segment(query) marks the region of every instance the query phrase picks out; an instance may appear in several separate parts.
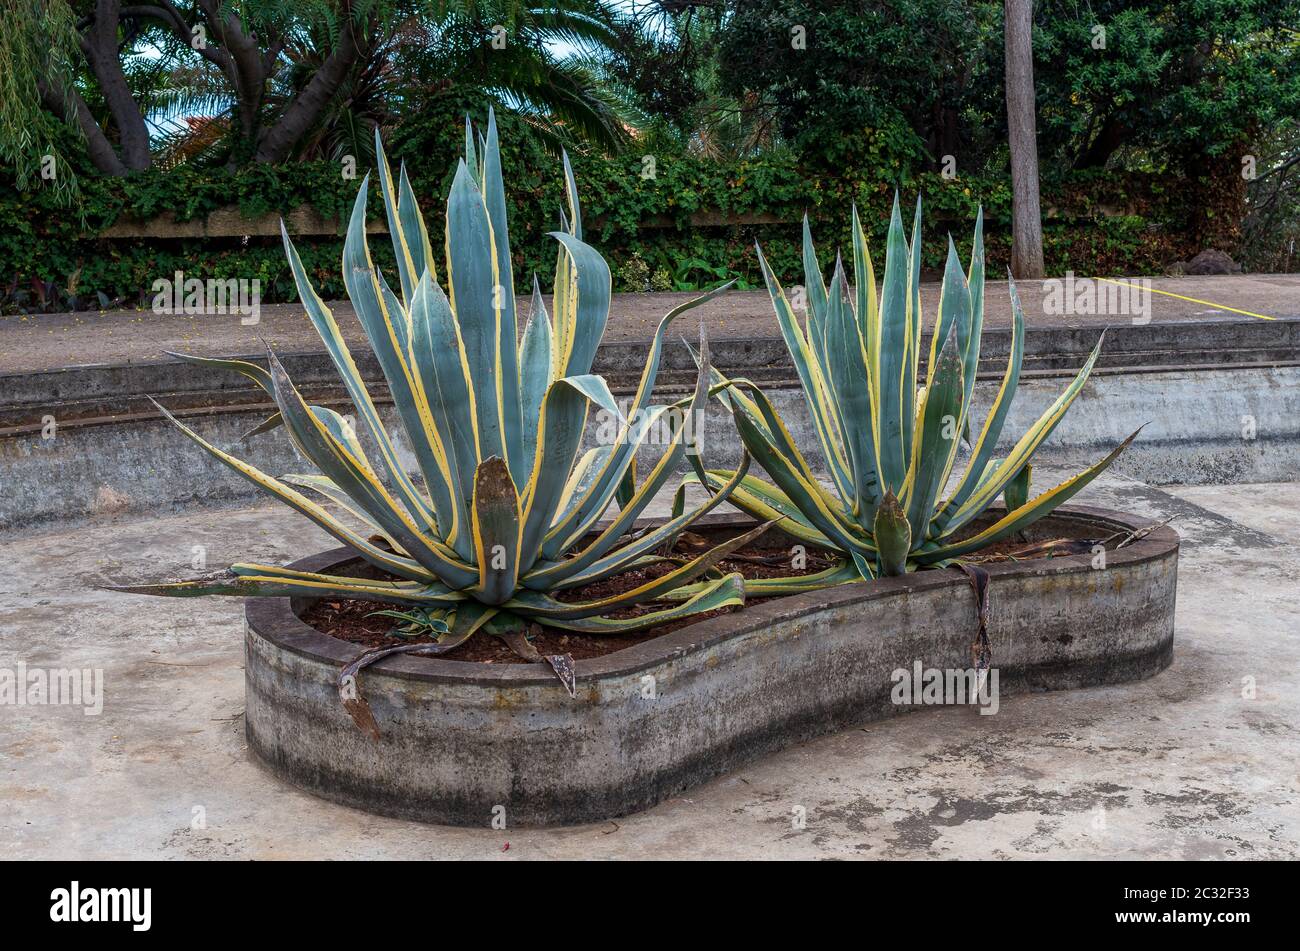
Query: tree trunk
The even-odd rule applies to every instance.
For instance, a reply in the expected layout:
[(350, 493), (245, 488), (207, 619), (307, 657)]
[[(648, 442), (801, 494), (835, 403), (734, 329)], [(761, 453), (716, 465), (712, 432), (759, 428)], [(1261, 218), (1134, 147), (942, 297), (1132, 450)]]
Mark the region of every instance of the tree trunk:
[(144, 117), (126, 79), (118, 46), (118, 33), (120, 18), (120, 0), (97, 0), (91, 24), (81, 40), (81, 48), (112, 116), (118, 134), (121, 165), (131, 172), (149, 169), (151, 162), (149, 134)]
[(119, 158), (82, 97), (75, 89), (68, 93), (52, 82), (38, 77), (37, 86), (43, 105), (50, 113), (80, 128), (86, 140), (88, 156), (99, 171), (107, 175), (119, 177), (128, 175), (130, 171)]
[(1241, 156), (1251, 151), (1247, 137), (1216, 156), (1200, 153), (1186, 156), (1182, 161), (1187, 189), (1188, 220), (1184, 232), (1188, 240), (1186, 255), (1190, 257), (1202, 250), (1216, 249), (1233, 256), (1240, 254), (1243, 220), (1246, 214), (1247, 183), (1242, 174)]
[(130, 28), (141, 21), (152, 21), (171, 31), (180, 43), (191, 44), (195, 24), (204, 27), (206, 42), (193, 50), (221, 70), (234, 98), (234, 145), (229, 156), (231, 167), (248, 160), (273, 163), (286, 161), (304, 135), (316, 124), (356, 63), (371, 53), (377, 24), (375, 15), (358, 20), (350, 0), (341, 0), (340, 11), (343, 17), (336, 44), (303, 88), (290, 99), (277, 121), (265, 128), (262, 119), (267, 89), (289, 37), (258, 35), (225, 0), (196, 0), (186, 13), (171, 0), (123, 6), (122, 0), (93, 0), (93, 13), (85, 20), (79, 46), (112, 118), (117, 143), (101, 128), (75, 88), (66, 91), (47, 76), (37, 84), (42, 104), (61, 119), (79, 126), (85, 135), (91, 160), (102, 173), (118, 176), (149, 168), (152, 160), (147, 124), (123, 71), (119, 32), (124, 21)]
[(275, 124), (263, 131), (258, 140), (254, 161), (261, 163), (276, 163), (285, 161), (302, 138), (312, 127), (332, 100), (353, 66), (367, 51), (367, 37), (351, 15), (340, 32), (337, 44), (306, 85), (293, 98)]
[(1123, 144), (1129, 133), (1127, 126), (1114, 118), (1106, 118), (1101, 129), (1077, 158), (1073, 167), (1078, 170), (1104, 167), (1113, 153)]
[(1005, 46), (1006, 98), (1013, 200), (1012, 205), (1012, 274), (1018, 278), (1038, 279), (1044, 274), (1036, 130), (1036, 107), (1032, 55), (1032, 0), (1005, 0)]

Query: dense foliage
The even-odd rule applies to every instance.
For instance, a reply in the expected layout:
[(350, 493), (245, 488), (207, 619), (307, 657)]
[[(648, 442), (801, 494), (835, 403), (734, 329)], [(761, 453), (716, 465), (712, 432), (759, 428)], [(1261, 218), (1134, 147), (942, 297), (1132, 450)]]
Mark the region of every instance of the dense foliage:
[[(183, 131), (156, 138), (138, 171), (105, 177), (80, 132), (37, 104), (22, 86), (41, 68), (74, 75), (81, 68), (70, 31), (87, 28), (83, 0), (0, 0), (11, 15), (0, 42), (0, 172), (19, 189), (0, 192), (0, 306), (10, 310), (139, 302), (160, 273), (259, 278), (266, 301), (291, 300), (296, 292), (272, 238), (146, 241), (97, 237), (113, 223), (170, 214), (182, 222), (234, 204), (252, 218), (309, 205), (340, 225), (340, 235), (303, 237), (302, 253), (327, 298), (343, 293), (334, 266), (341, 252), (341, 221), (356, 179), (343, 175), (350, 155), (358, 178), (374, 163), (368, 140), (376, 123), (409, 166), (427, 213), (447, 194), (464, 110), (482, 120), (494, 100), (506, 132), (515, 261), (519, 274), (550, 267), (546, 234), (558, 221), (562, 195), (540, 172), (566, 143), (588, 203), (591, 239), (612, 258), (618, 289), (687, 289), (730, 276), (757, 287), (753, 242), (761, 239), (778, 274), (791, 275), (798, 260), (797, 222), (806, 211), (832, 251), (846, 246), (845, 209), (856, 200), (866, 221), (882, 221), (895, 188), (922, 196), (936, 213), (924, 236), (925, 268), (941, 266), (945, 232), (966, 233), (981, 203), (986, 211), (990, 262), (1006, 261), (1009, 216), (1000, 3), (990, 0), (710, 0), (624, 4), (580, 0), (537, 6), (510, 1), (377, 0), (348, 9), (374, 12), (370, 43), (282, 164), (254, 160), (226, 81), (142, 6), (122, 6), (123, 70), (136, 106), (156, 119), (188, 118)], [(1043, 0), (1035, 5), (1034, 42), (1046, 266), (1049, 271), (1153, 273), (1212, 246), (1256, 269), (1294, 269), (1300, 213), (1300, 0)], [(308, 86), (340, 39), (336, 0), (236, 6), (258, 22), (260, 44), (293, 26), (255, 117), (258, 130), (275, 123)], [(127, 155), (119, 114), (85, 76), (76, 87), (116, 155)], [(45, 180), (30, 157), (57, 154), (57, 178)], [(178, 8), (202, 25), (201, 7), (183, 2)], [(497, 24), (508, 32), (504, 49), (491, 46)], [(35, 36), (48, 36), (48, 52), (33, 49)]]
[[(128, 307), (147, 302), (152, 280), (180, 269), (189, 276), (258, 278), (265, 302), (294, 300), (297, 292), (276, 238), (183, 240), (101, 239), (95, 236), (115, 222), (170, 213), (183, 222), (234, 204), (250, 219), (308, 205), (342, 225), (358, 180), (345, 178), (338, 162), (310, 162), (287, 167), (253, 166), (231, 172), (182, 167), (119, 179), (86, 177), (78, 205), (68, 210), (48, 191), (0, 199), (0, 273), (10, 276), (5, 291), (9, 308), (100, 306), (99, 295)], [(799, 262), (798, 221), (806, 210), (824, 236), (827, 259), (848, 243), (844, 209), (856, 201), (868, 221), (885, 219), (895, 184), (874, 166), (845, 169), (842, 174), (813, 173), (796, 155), (785, 152), (722, 163), (694, 156), (656, 155), (654, 178), (644, 177), (641, 154), (574, 156), (574, 170), (585, 199), (588, 239), (612, 260), (616, 290), (694, 290), (736, 276), (749, 288), (762, 284), (752, 243), (761, 240), (778, 275), (792, 275)], [(1089, 172), (1052, 188), (1044, 203), (1051, 213), (1046, 230), (1049, 267), (1087, 272), (1150, 272), (1185, 253), (1176, 192), (1159, 176)], [(503, 116), (503, 163), (510, 173), (508, 191), (516, 274), (548, 273), (554, 263), (554, 244), (545, 236), (559, 221), (564, 192), (544, 171), (553, 161), (545, 143), (519, 119)], [(994, 176), (951, 179), (923, 172), (902, 185), (908, 195), (919, 192), (934, 213), (924, 237), (926, 269), (942, 266), (947, 230), (962, 234), (984, 204), (990, 260), (999, 268), (1007, 258), (1010, 197), (1006, 182)], [(389, 154), (406, 162), (426, 215), (440, 214), (463, 133), (459, 101), (451, 99), (393, 134)], [(337, 265), (343, 248), (339, 237), (296, 237), (306, 268), (327, 300), (344, 296)], [(692, 215), (703, 212), (774, 218), (776, 223), (692, 226)], [(384, 245), (375, 246), (377, 262), (387, 265)]]
[[(525, 116), (555, 136), (561, 126), (589, 140), (612, 146), (626, 137), (616, 106), (584, 60), (559, 54), (554, 44), (578, 44), (593, 51), (616, 41), (605, 0), (555, 0), (545, 5), (509, 0), (169, 0), (144, 5), (112, 0), (0, 0), (0, 156), (22, 188), (39, 177), (66, 198), (78, 189), (73, 166), (85, 159), (97, 174), (120, 176), (181, 162), (234, 166), (350, 155), (370, 157), (369, 133), (421, 108), (426, 98), (451, 89), (466, 90)], [(50, 178), (42, 163), (51, 156), (61, 170)]]
[(1000, 3), (941, 0), (906, 0), (902, 3), (862, 1), (827, 4), (809, 0), (738, 0), (720, 49), (725, 88), (735, 96), (757, 95), (756, 113), (771, 113), (784, 135), (801, 150), (833, 167), (847, 160), (866, 158), (887, 174), (900, 178), (924, 168), (937, 170), (944, 154), (958, 156), (960, 170), (977, 171), (970, 147), (986, 118), (972, 113), (974, 89), (1001, 86), (993, 73), (1000, 69)]
[[(1294, 235), (1295, 185), (1288, 179), (1274, 196), (1281, 168), (1300, 148), (1300, 0), (1042, 0), (1034, 4), (1034, 43), (1040, 162), (1045, 182), (1061, 182), (1077, 169), (1146, 173), (1180, 189), (1184, 206), (1179, 225), (1195, 249), (1217, 247), (1269, 266), (1287, 266), (1276, 254)], [(726, 92), (753, 101), (752, 122), (773, 121), (807, 160), (835, 168), (858, 157), (898, 178), (950, 162), (960, 176), (1003, 175), (1006, 169), (1001, 3), (977, 0), (855, 0), (827, 4), (802, 0), (738, 0), (719, 48)], [(1242, 246), (1240, 226), (1248, 214), (1253, 218)], [(1267, 188), (1253, 184), (1272, 177)]]

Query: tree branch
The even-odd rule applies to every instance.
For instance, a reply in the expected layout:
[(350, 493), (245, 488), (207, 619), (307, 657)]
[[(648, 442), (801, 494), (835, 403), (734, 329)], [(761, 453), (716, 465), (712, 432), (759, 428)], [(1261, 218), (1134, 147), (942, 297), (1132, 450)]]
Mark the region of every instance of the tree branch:
[(125, 6), (120, 11), (121, 18), (135, 20), (150, 19), (158, 21), (168, 28), (181, 42), (203, 58), (218, 66), (223, 66), (224, 50), (207, 44), (201, 47), (193, 47), (193, 27), (171, 0), (161, 0), (157, 5), (146, 4)]
[(82, 97), (74, 88), (69, 94), (54, 82), (38, 78), (37, 87), (43, 106), (62, 120), (77, 124), (86, 139), (89, 156), (99, 171), (112, 176), (126, 176), (130, 171), (119, 158)]
[(236, 14), (222, 15), (221, 0), (195, 0), (209, 26), (210, 31), (218, 40), (225, 52), (221, 66), (230, 83), (235, 96), (241, 134), (251, 143), (257, 133), (266, 83), (270, 73), (263, 65), (257, 35), (244, 32), (242, 21)]
[(367, 35), (358, 36), (358, 27), (350, 15), (336, 46), (302, 90), (294, 97), (277, 122), (261, 135), (254, 158), (256, 162), (271, 163), (285, 161), (293, 148), (313, 125), (338, 90), (351, 68), (370, 46)]

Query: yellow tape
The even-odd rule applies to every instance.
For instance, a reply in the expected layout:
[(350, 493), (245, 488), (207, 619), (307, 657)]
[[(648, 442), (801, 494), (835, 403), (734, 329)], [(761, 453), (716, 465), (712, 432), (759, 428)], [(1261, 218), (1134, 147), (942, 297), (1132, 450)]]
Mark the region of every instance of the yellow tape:
[[(1153, 288), (1147, 288), (1150, 292), (1205, 305), (1245, 315), (1267, 320), (1276, 320), (1276, 317), (1247, 311), (1210, 301), (1189, 297)], [(1121, 281), (1098, 277), (1093, 279), (1119, 285), (1131, 285), (1131, 280)]]

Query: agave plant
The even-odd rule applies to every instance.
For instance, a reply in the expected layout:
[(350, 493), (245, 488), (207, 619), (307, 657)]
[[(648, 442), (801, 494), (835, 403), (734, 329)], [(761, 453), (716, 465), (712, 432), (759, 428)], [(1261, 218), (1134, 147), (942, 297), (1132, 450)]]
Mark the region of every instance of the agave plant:
[[(1070, 498), (1101, 473), (1138, 434), (1133, 434), (1095, 465), (1036, 497), (1029, 497), (1031, 458), (1082, 390), (1100, 351), (1101, 341), (1072, 382), (1002, 458), (993, 456), (1020, 379), (1024, 338), (1024, 314), (1012, 282), (1012, 347), (1000, 388), (972, 446), (964, 472), (944, 495), (959, 458), (959, 442), (971, 444), (973, 395), (984, 314), (984, 258), (981, 214), (977, 220), (969, 269), (964, 274), (951, 238), (922, 387), (918, 385), (922, 339), (920, 284), (920, 201), (909, 247), (896, 196), (888, 236), (883, 281), (879, 288), (856, 207), (852, 212), (853, 286), (838, 257), (828, 287), (819, 268), (806, 217), (803, 244), (807, 314), (805, 330), (760, 249), (759, 260), (782, 332), (804, 391), (818, 445), (829, 469), (830, 487), (819, 482), (769, 398), (751, 381), (713, 375), (747, 450), (771, 476), (772, 483), (744, 473), (712, 469), (702, 477), (717, 488), (739, 480), (730, 502), (763, 519), (785, 518), (781, 529), (801, 540), (841, 552), (842, 563), (815, 576), (746, 582), (749, 593), (783, 593), (951, 563), (1021, 531)], [(1008, 510), (977, 532), (972, 525), (1002, 495)]]
[[(273, 477), (213, 446), (161, 407), (162, 413), (215, 458), (315, 523), (393, 581), (306, 572), (265, 564), (241, 563), (204, 579), (125, 587), (119, 590), (166, 596), (212, 595), (344, 597), (396, 604), (403, 634), (424, 631), (438, 638), (423, 654), (451, 649), (481, 628), (515, 636), (531, 621), (584, 633), (626, 632), (742, 602), (743, 580), (714, 566), (757, 533), (750, 532), (623, 593), (597, 600), (560, 600), (559, 593), (664, 560), (658, 554), (695, 520), (716, 507), (745, 475), (743, 464), (732, 485), (649, 531), (630, 534), (635, 519), (688, 455), (699, 473), (690, 420), (708, 398), (704, 372), (692, 397), (669, 406), (649, 405), (667, 329), (675, 316), (726, 289), (721, 287), (668, 313), (656, 329), (629, 413), (622, 415), (604, 379), (589, 372), (608, 317), (612, 279), (604, 258), (582, 240), (581, 212), (567, 155), (563, 160), (569, 213), (553, 236), (559, 243), (552, 319), (547, 313), (535, 277), (523, 340), (517, 343), (516, 309), (497, 130), (491, 113), (485, 138), (475, 136), (466, 120), (466, 158), (459, 163), (447, 202), (445, 287), (438, 282), (433, 246), (403, 166), (396, 186), (376, 134), (377, 175), (395, 251), (398, 292), (372, 263), (364, 227), (368, 176), (355, 200), (342, 259), (349, 296), (383, 372), (416, 472), (403, 468), (396, 438), (386, 427), (332, 313), (314, 290), (287, 231), (283, 242), (303, 305), (335, 365), (375, 453), (372, 458), (348, 419), (327, 407), (308, 405), (272, 352), (266, 368), (247, 361), (183, 356), (191, 363), (240, 371), (272, 397), (279, 412), (256, 431), (284, 425), (297, 448), (320, 472)], [(618, 419), (617, 437), (582, 453), (581, 437), (593, 405)], [(636, 482), (637, 451), (658, 428), (670, 434), (667, 448), (643, 482)], [(336, 504), (367, 527), (355, 532), (304, 491)], [(686, 599), (665, 596), (701, 578)], [(609, 524), (597, 526), (615, 498), (619, 509)], [(659, 601), (646, 612), (629, 618), (624, 609)]]

